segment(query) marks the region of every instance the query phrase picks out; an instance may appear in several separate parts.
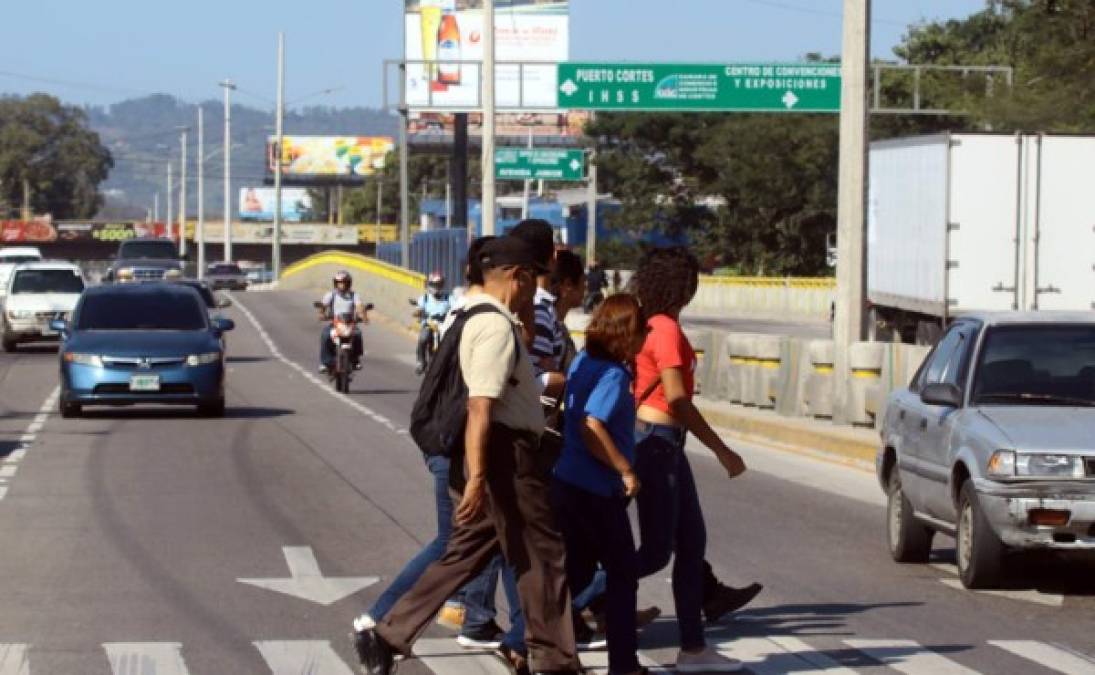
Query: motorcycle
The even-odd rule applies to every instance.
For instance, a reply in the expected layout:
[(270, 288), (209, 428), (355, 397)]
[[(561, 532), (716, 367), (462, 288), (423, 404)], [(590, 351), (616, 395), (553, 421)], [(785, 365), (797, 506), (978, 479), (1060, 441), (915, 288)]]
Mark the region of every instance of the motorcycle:
[[(426, 318), (426, 326), (430, 332), (430, 337), (427, 348), (423, 365), (424, 369), (428, 367), (434, 356), (439, 346), (441, 337), (440, 332), (440, 327), (445, 318), (443, 315), (433, 315)], [(419, 303), (413, 299), (409, 299), (409, 304), (417, 308)], [(421, 316), (420, 312), (416, 313)]]
[[(352, 312), (336, 314), (332, 319), (332, 324), (329, 335), (335, 347), (336, 355), (334, 366), (328, 373), (329, 380), (333, 383), (335, 390), (341, 393), (349, 393), (349, 387), (353, 377), (353, 344), (358, 322), (356, 315)], [(314, 306), (318, 309), (325, 309), (323, 303), (315, 302)], [(373, 305), (368, 303), (365, 308), (366, 312), (373, 309)]]

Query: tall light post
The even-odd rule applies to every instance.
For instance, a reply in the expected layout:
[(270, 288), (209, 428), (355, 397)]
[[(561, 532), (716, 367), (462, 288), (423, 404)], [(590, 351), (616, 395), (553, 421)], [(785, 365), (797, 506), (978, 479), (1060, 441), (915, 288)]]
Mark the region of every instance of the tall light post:
[(186, 233), (186, 212), (187, 190), (187, 157), (188, 127), (180, 127), (181, 134), (180, 139), (181, 156), (180, 160), (179, 223), (180, 255), (185, 257), (187, 252)]
[(850, 346), (863, 338), (863, 319), (865, 279), (865, 227), (866, 217), (869, 115), (868, 86), (870, 13), (871, 0), (844, 0), (844, 27), (841, 63), (842, 85), (839, 150), (837, 228), (837, 283), (833, 329), (834, 347), (834, 382), (833, 419), (840, 424), (849, 418), (848, 403), (850, 396)]
[(483, 65), (481, 73), (483, 114), (482, 133), (482, 236), (491, 236), (495, 234), (495, 213), (496, 197), (495, 174), (495, 29), (495, 0), (483, 0)]
[(232, 206), (231, 183), (231, 92), (236, 89), (236, 85), (228, 78), (218, 84), (224, 89), (224, 214), (223, 257), (225, 262), (233, 260), (232, 241)]
[(275, 191), (274, 222), (272, 248), (272, 277), (275, 284), (280, 277), (281, 269), (282, 188), (283, 127), (284, 91), (284, 33), (278, 33), (277, 65), (277, 85), (276, 116), (275, 170), (274, 183)]
[(174, 228), (173, 211), (173, 166), (170, 159), (167, 164), (166, 202), (165, 236), (173, 239)]
[(196, 235), (197, 243), (197, 262), (198, 266), (197, 275), (199, 279), (204, 278), (206, 257), (205, 252), (204, 213), (205, 209), (204, 200), (204, 166), (205, 162), (204, 151), (204, 112), (200, 104), (198, 108), (197, 151), (197, 227)]

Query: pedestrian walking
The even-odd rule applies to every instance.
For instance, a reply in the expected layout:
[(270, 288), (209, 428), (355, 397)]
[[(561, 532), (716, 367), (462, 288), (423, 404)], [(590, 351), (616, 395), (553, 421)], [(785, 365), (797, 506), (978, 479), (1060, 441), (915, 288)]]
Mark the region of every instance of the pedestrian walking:
[(620, 294), (609, 297), (594, 313), (586, 331), (586, 346), (574, 361), (568, 373), (562, 454), (555, 468), (551, 499), (567, 546), (567, 576), (576, 589), (590, 584), (597, 563), (604, 568), (606, 579), (605, 609), (610, 673), (634, 675), (645, 672), (637, 660), (636, 614), (638, 581), (638, 560), (627, 510), (628, 502), (642, 491), (634, 468), (635, 410), (630, 367), (646, 339), (642, 313), (635, 296)]
[[(484, 272), (484, 291), (467, 302), (468, 317), (459, 330), (459, 374), (466, 386), (466, 417), (461, 425), (466, 465), (462, 498), (455, 515), (455, 530), (441, 559), (432, 565), (374, 629), (357, 633), (355, 644), (359, 657), (369, 673), (385, 675), (391, 672), (395, 654), (411, 655), (413, 644), (449, 595), (478, 574), (499, 551), (513, 568), (525, 621), (530, 667), (537, 672), (577, 673), (580, 667), (575, 648), (569, 594), (565, 576), (565, 550), (549, 504), (549, 467), (538, 447), (544, 424), (537, 383), (524, 345), (518, 334), (517, 312), (531, 305), (541, 267), (529, 244), (508, 235), (485, 244), (479, 259)], [(438, 423), (459, 411), (437, 410)], [(437, 438), (450, 438), (452, 428)]]
[[(636, 359), (636, 472), (644, 488), (636, 498), (642, 542), (638, 552), (640, 578), (658, 572), (673, 559), (672, 584), (680, 636), (680, 649), (676, 666), (678, 673), (739, 671), (742, 663), (730, 659), (707, 647), (703, 630), (703, 616), (709, 603), (721, 598), (705, 598), (705, 578), (714, 578), (705, 562), (706, 529), (694, 478), (684, 449), (687, 436), (690, 432), (713, 453), (732, 479), (747, 470), (741, 457), (720, 439), (693, 403), (696, 355), (679, 322), (680, 313), (698, 290), (698, 261), (686, 248), (678, 247), (648, 251), (636, 271), (636, 291), (647, 318), (648, 333), (643, 347)], [(749, 602), (760, 590), (758, 583), (744, 589), (734, 589), (734, 602)], [(726, 593), (714, 612), (726, 607)]]

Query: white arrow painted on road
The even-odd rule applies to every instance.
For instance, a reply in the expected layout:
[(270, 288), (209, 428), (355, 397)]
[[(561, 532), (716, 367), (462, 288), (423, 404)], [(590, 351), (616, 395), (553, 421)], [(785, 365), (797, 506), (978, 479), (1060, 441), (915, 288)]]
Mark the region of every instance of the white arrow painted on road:
[(571, 96), (578, 91), (578, 87), (572, 80), (568, 79), (561, 85), (560, 90), (568, 96)]
[(0, 675), (30, 675), (29, 663), (27, 659), (27, 646), (24, 644), (0, 644)]
[(800, 100), (793, 92), (789, 90), (785, 94), (781, 100), (785, 105), (788, 109), (792, 109)]
[(311, 547), (304, 547), (283, 547), (283, 552), (289, 569), (290, 577), (277, 579), (239, 578), (238, 582), (274, 591), (327, 606), (378, 582), (378, 577), (323, 577)]
[(273, 675), (297, 675), (306, 674), (327, 675), (353, 675), (353, 671), (342, 661), (328, 641), (264, 641), (254, 643)]
[(181, 654), (181, 643), (105, 643), (101, 645), (107, 654), (111, 670), (114, 675), (188, 675), (188, 670)]

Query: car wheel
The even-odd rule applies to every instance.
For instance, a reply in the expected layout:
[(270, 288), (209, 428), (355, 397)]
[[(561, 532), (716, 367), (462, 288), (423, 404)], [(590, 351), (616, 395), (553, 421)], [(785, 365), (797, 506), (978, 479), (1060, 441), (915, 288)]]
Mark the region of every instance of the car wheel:
[(59, 405), (60, 414), (62, 418), (68, 419), (72, 418), (76, 418), (80, 416), (82, 412), (82, 406), (78, 403), (66, 402), (62, 400)]
[(1000, 584), (1003, 574), (1005, 547), (993, 530), (979, 504), (973, 482), (969, 480), (963, 484), (960, 494), (956, 546), (957, 564), (961, 581), (966, 588), (973, 589), (993, 588)]
[(887, 537), (890, 553), (894, 561), (901, 563), (925, 563), (929, 559), (934, 531), (915, 519), (912, 506), (902, 489), (899, 470), (896, 466), (892, 470), (889, 484), (887, 510)]
[(224, 417), (226, 409), (224, 398), (222, 398), (212, 403), (204, 404), (199, 404), (197, 409), (199, 416), (211, 418), (219, 418)]

